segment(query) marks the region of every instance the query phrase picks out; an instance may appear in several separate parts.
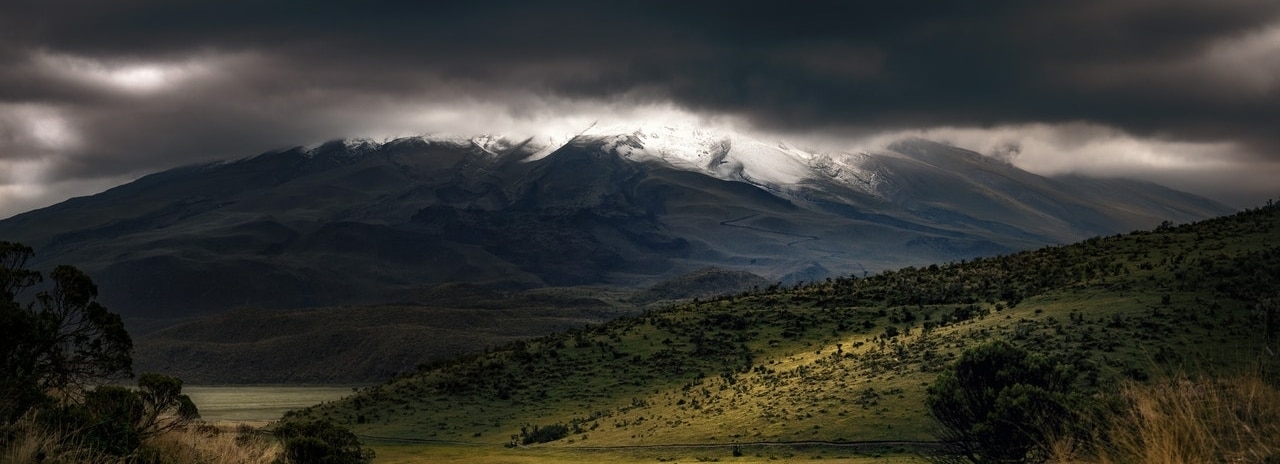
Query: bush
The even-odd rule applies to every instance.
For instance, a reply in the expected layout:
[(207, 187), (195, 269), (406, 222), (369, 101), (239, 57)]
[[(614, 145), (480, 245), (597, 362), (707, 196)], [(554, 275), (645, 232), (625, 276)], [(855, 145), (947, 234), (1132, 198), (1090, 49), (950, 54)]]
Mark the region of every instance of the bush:
[(157, 374), (144, 374), (139, 381), (140, 390), (136, 390), (114, 385), (103, 385), (83, 393), (79, 402), (47, 403), (36, 409), (35, 414), (41, 426), (93, 451), (116, 456), (128, 456), (139, 450), (143, 440), (183, 425), (198, 417), (198, 412), (187, 396), (180, 394), (182, 380)]
[(522, 430), (522, 444), (526, 445), (538, 443), (545, 443), (555, 441), (563, 438), (567, 436), (569, 432), (569, 427), (563, 424), (554, 424), (544, 427), (534, 426), (533, 431), (528, 431)]
[(50, 435), (58, 436), (68, 444), (81, 448), (93, 454), (103, 454), (115, 456), (126, 456), (138, 448), (141, 443), (141, 438), (127, 416), (131, 413), (129, 406), (111, 405), (116, 399), (125, 398), (125, 395), (115, 395), (119, 390), (129, 394), (127, 389), (113, 387), (100, 395), (95, 393), (102, 389), (87, 393), (84, 404), (67, 404), (51, 405), (34, 414), (39, 429)]
[(356, 435), (346, 428), (330, 421), (318, 420), (302, 422), (284, 422), (274, 431), (274, 435), (279, 439), (284, 449), (283, 461), (288, 464), (365, 464), (371, 462), (374, 457), (374, 451), (364, 448)]
[(927, 407), (940, 426), (938, 437), (944, 446), (938, 460), (968, 461), (976, 463), (1001, 462), (1038, 462), (1047, 459), (1049, 441), (1066, 434), (1068, 425), (1075, 421), (1075, 412), (1086, 403), (1084, 395), (1072, 391), (1076, 373), (1071, 367), (1053, 362), (1041, 355), (1027, 352), (1001, 340), (979, 346), (966, 351), (953, 369), (940, 375), (928, 390)]
[(143, 414), (143, 402), (135, 392), (127, 388), (109, 385), (98, 387), (86, 393), (84, 399), (84, 406), (89, 422), (78, 435), (84, 439), (87, 445), (108, 453), (122, 456), (131, 453), (141, 445), (142, 435), (137, 426)]
[(155, 373), (145, 373), (139, 377), (137, 394), (142, 406), (141, 415), (134, 421), (140, 433), (146, 436), (153, 436), (181, 426), (200, 416), (196, 406), (187, 395), (181, 393), (183, 381), (178, 378)]

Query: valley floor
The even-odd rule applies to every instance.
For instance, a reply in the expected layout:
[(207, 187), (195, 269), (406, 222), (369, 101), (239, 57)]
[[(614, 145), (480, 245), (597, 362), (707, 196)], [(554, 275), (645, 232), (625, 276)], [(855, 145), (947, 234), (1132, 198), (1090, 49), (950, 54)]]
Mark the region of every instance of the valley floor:
[(233, 423), (249, 423), (255, 425), (279, 419), (283, 413), (289, 410), (305, 407), (339, 399), (353, 393), (353, 386), (329, 385), (228, 385), (222, 386), (200, 385), (191, 385), (184, 388), (184, 393), (188, 394), (199, 410), (203, 420), (214, 423), (226, 422)]

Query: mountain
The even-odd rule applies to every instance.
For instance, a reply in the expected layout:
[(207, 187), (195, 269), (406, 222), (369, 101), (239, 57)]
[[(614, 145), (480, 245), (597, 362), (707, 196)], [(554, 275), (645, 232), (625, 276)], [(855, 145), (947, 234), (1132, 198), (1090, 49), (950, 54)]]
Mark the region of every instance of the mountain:
[(139, 372), (161, 372), (179, 377), (192, 384), (350, 384), (378, 382), (426, 363), (440, 362), (518, 340), (595, 325), (635, 311), (630, 307), (610, 302), (609, 293), (537, 288), (516, 293), (461, 286), (465, 288), (432, 288), (421, 296), (432, 298), (432, 305), (376, 305), (295, 309), (262, 309), (240, 308), (176, 324), (135, 337), (134, 369)]
[(1228, 207), (1152, 184), (1126, 180), (1039, 176), (973, 152), (920, 139), (905, 140), (878, 152), (818, 153), (729, 133), (657, 125), (628, 130), (594, 128), (558, 143), (540, 139), (413, 137), (384, 142), (342, 141), (265, 153), (239, 160), (183, 167), (150, 175), (128, 184), (0, 221), (0, 239), (26, 243), (37, 250), (36, 268), (65, 262), (84, 268), (100, 286), (103, 303), (132, 321), (164, 320), (216, 313), (234, 307), (286, 308), (417, 301), (421, 289), (454, 281), (507, 290), (588, 285), (642, 288), (708, 267), (751, 273), (786, 284), (1001, 253), (1228, 213)]

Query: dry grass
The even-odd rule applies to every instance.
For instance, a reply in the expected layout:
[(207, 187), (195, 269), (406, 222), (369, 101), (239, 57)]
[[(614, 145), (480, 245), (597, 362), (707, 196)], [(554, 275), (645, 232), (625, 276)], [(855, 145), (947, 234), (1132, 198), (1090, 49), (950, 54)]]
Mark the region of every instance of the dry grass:
[(81, 464), (105, 464), (119, 462), (120, 458), (104, 455), (74, 445), (61, 433), (47, 431), (37, 426), (34, 418), (28, 416), (9, 426), (7, 430), (0, 429), (10, 440), (6, 443), (0, 443), (0, 464), (27, 464), (31, 463), (54, 464)]
[(1280, 388), (1256, 375), (1242, 375), (1218, 378), (1208, 376), (1196, 377), (1177, 375), (1165, 380), (1146, 384), (1130, 383), (1120, 393), (1124, 406), (1120, 412), (1098, 427), (1098, 440), (1083, 449), (1065, 441), (1055, 444), (1059, 462), (1135, 463), (1167, 464), (1223, 462), (1280, 463)]
[[(269, 464), (275, 462), (281, 451), (279, 443), (271, 438), (254, 433), (249, 428), (233, 431), (221, 431), (215, 428), (194, 426), (176, 430), (148, 439), (136, 453), (143, 461), (178, 464)], [(128, 457), (112, 456), (76, 445), (68, 436), (38, 427), (34, 419), (27, 417), (11, 426), (11, 440), (0, 444), (0, 464), (126, 464), (135, 460)]]
[(261, 436), (247, 428), (236, 432), (229, 432), (210, 427), (190, 427), (180, 430), (174, 430), (148, 440), (144, 447), (158, 454), (160, 462), (171, 463), (226, 464), (267, 464), (275, 462), (282, 450), (278, 442), (270, 437)]

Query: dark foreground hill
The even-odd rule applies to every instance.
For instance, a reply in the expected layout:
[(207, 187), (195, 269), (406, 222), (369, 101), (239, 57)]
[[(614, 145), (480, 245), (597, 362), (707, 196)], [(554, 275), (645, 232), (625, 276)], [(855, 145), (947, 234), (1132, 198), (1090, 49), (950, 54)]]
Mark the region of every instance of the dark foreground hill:
[(908, 140), (876, 153), (820, 154), (743, 138), (663, 128), (613, 134), (585, 134), (563, 145), (540, 146), (527, 140), (406, 138), (385, 143), (341, 142), (267, 153), (241, 160), (180, 168), (151, 175), (113, 189), (0, 221), (0, 239), (26, 243), (37, 249), (35, 268), (70, 262), (87, 271), (99, 285), (103, 302), (137, 328), (147, 319), (169, 321), (216, 313), (235, 307), (292, 308), (391, 303), (432, 304), (414, 299), (423, 289), (455, 281), (508, 291), (550, 287), (605, 286), (640, 289), (711, 265), (788, 284), (1007, 252), (1153, 226), (1165, 220), (1184, 222), (1229, 212), (1217, 203), (1150, 184), (1115, 179), (1045, 178), (969, 151), (922, 140)]
[(925, 387), (967, 347), (997, 338), (1071, 362), (1092, 375), (1085, 381), (1101, 389), (1122, 378), (1142, 379), (1177, 367), (1250, 365), (1276, 346), (1280, 320), (1280, 207), (1270, 206), (1189, 225), (1171, 226), (996, 257), (885, 272), (865, 278), (840, 278), (817, 284), (746, 293), (652, 311), (600, 325), (516, 343), (486, 353), (435, 364), (341, 400), (303, 410), (292, 417), (320, 416), (342, 421), (364, 435), (500, 445), (533, 437), (562, 446), (717, 444), (793, 441), (929, 440), (929, 422), (922, 403)]

